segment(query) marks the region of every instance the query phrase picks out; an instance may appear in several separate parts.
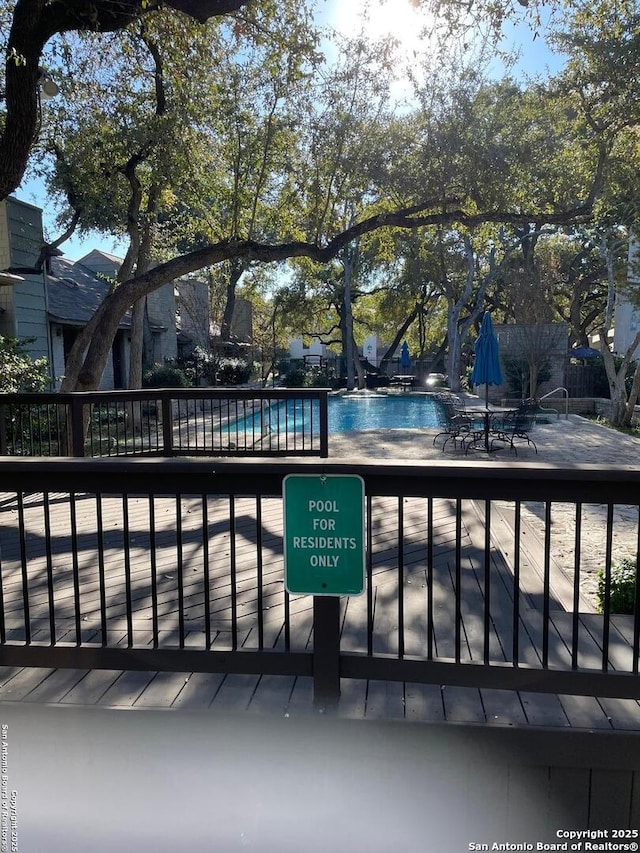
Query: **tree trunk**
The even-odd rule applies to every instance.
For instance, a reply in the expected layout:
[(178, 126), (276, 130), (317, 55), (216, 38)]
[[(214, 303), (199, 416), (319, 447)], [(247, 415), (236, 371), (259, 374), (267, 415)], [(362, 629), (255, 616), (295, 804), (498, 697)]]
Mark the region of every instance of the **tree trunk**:
[(355, 372), (355, 376), (357, 376), (357, 385), (359, 390), (366, 388), (366, 377), (365, 372), (358, 354), (357, 345), (355, 340), (352, 335), (352, 351), (354, 355), (354, 361), (353, 361)]
[(634, 373), (632, 388), (625, 406), (625, 411), (621, 425), (628, 428), (632, 427), (632, 422), (636, 404), (640, 393), (640, 362), (638, 362)]
[(461, 385), (461, 350), (460, 337), (458, 327), (459, 311), (448, 311), (447, 324), (447, 336), (449, 344), (448, 350), (446, 356), (446, 370), (450, 387), (452, 391), (456, 392), (460, 391)]
[(343, 348), (346, 362), (347, 390), (352, 391), (355, 387), (355, 360), (357, 356), (357, 350), (353, 330), (352, 293), (353, 274), (355, 269), (357, 249), (351, 250), (347, 247), (343, 255), (344, 275), (344, 286), (343, 290), (344, 298), (343, 304), (344, 318), (344, 325)]
[(396, 334), (391, 344), (383, 356), (379, 365), (381, 373), (384, 373), (394, 353), (408, 330), (415, 320), (421, 307), (419, 304), (416, 304), (408, 316), (403, 322)]
[(231, 339), (233, 317), (235, 306), (237, 285), (244, 271), (244, 264), (234, 262), (231, 265), (226, 291), (226, 299), (222, 325), (221, 330), (221, 340), (228, 343)]
[(143, 297), (134, 304), (131, 315), (131, 339), (129, 369), (128, 389), (142, 388), (143, 359), (143, 348), (145, 309), (146, 297)]

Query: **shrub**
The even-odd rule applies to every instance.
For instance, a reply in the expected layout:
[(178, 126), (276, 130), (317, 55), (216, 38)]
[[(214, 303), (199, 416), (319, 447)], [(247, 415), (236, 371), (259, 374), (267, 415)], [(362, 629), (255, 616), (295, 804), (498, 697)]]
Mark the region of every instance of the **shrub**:
[(292, 367), (283, 375), (283, 382), (284, 386), (289, 388), (304, 387), (306, 378), (306, 370), (302, 367)]
[(152, 388), (163, 388), (165, 387), (172, 388), (189, 387), (189, 382), (184, 372), (178, 368), (170, 365), (155, 365), (152, 369), (146, 372), (143, 377), (143, 387)]
[(216, 376), (218, 384), (223, 385), (236, 385), (248, 382), (251, 376), (253, 365), (241, 359), (222, 359), (219, 364)]
[(26, 346), (36, 338), (17, 339), (0, 335), (0, 392), (7, 393), (23, 391), (30, 392), (42, 391), (46, 386), (49, 380), (47, 367), (48, 363), (46, 358), (32, 359), (26, 351)]
[[(636, 562), (629, 558), (624, 558), (612, 566), (610, 586), (610, 613), (633, 615), (635, 607), (637, 569)], [(605, 593), (605, 571), (601, 568), (598, 573), (597, 602), (600, 612), (604, 611)]]

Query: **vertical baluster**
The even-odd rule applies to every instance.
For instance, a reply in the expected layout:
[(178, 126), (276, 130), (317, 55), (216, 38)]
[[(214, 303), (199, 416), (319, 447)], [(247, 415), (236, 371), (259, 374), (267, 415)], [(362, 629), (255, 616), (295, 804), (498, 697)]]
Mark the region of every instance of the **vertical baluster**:
[(487, 666), (490, 661), (490, 638), (491, 616), (491, 587), (490, 583), (491, 575), (491, 541), (490, 537), (491, 529), (491, 502), (486, 499), (485, 504), (484, 559), (484, 627), (483, 656), (484, 662)]
[(53, 563), (51, 541), (50, 499), (48, 492), (43, 492), (43, 506), (45, 541), (45, 557), (46, 563), (47, 585), (50, 637), (51, 645), (55, 645), (57, 641), (56, 632), (55, 607), (54, 581), (53, 574)]
[(577, 501), (576, 505), (574, 551), (574, 576), (573, 599), (572, 630), (571, 665), (574, 670), (578, 668), (579, 628), (580, 590), (581, 537), (582, 509), (582, 503)]
[(176, 495), (176, 536), (177, 558), (178, 594), (179, 644), (180, 648), (184, 648), (185, 642), (185, 625), (184, 602), (184, 571), (183, 548), (182, 523), (182, 501), (181, 494)]
[(48, 442), (48, 455), (50, 456), (54, 455), (53, 452), (53, 448), (52, 435), (53, 431), (52, 426), (52, 405), (45, 404), (44, 409), (46, 416), (46, 425), (47, 432)]
[(234, 498), (231, 494), (229, 497), (229, 525), (230, 547), (230, 580), (231, 602), (231, 619), (232, 649), (236, 650), (238, 646), (237, 605), (237, 584), (236, 561), (236, 537), (235, 504)]
[(99, 579), (99, 588), (102, 647), (108, 646), (108, 634), (106, 604), (106, 583), (104, 553), (104, 532), (103, 519), (102, 494), (96, 494), (96, 517)]
[(404, 656), (405, 643), (404, 630), (404, 504), (403, 497), (399, 495), (397, 508), (398, 514), (398, 574), (397, 578), (398, 594), (398, 656), (401, 660)]
[(637, 508), (638, 514), (638, 524), (636, 548), (636, 566), (635, 589), (634, 618), (633, 649), (633, 657), (632, 670), (634, 674), (638, 674), (639, 668), (640, 644), (640, 504)]
[(455, 536), (455, 640), (455, 660), (458, 664), (461, 659), (461, 623), (462, 619), (461, 614), (461, 545), (462, 525), (461, 498), (456, 498), (456, 510), (455, 521), (456, 525)]
[(543, 590), (543, 609), (542, 664), (544, 668), (548, 668), (549, 647), (550, 597), (550, 561), (551, 539), (551, 501), (545, 501), (545, 524), (544, 547), (544, 567)]
[(77, 518), (76, 495), (72, 492), (70, 495), (70, 517), (71, 539), (71, 548), (73, 583), (74, 610), (76, 641), (76, 645), (80, 646), (82, 642), (81, 621), (80, 585), (78, 551)]
[(262, 525), (262, 499), (259, 493), (256, 497), (256, 549), (257, 571), (257, 604), (258, 626), (258, 645), (261, 650), (264, 648), (264, 616), (263, 609), (264, 605), (263, 590), (263, 555), (262, 550), (263, 546)]
[(611, 600), (610, 590), (611, 584), (612, 558), (613, 524), (613, 503), (607, 503), (607, 523), (605, 557), (605, 588), (606, 590), (603, 611), (603, 632), (602, 655), (602, 670), (607, 671), (609, 667), (608, 661), (610, 632)]
[(158, 590), (157, 583), (157, 547), (156, 534), (155, 511), (155, 499), (153, 494), (148, 493), (149, 511), (149, 537), (150, 559), (151, 598), (152, 610), (152, 641), (154, 649), (158, 648), (159, 644)]
[(291, 649), (290, 622), (290, 596), (287, 590), (285, 588), (284, 595), (284, 630), (285, 652), (289, 652)]
[[(111, 455), (111, 407), (116, 405), (115, 403), (106, 403), (107, 417), (107, 456)], [(102, 406), (98, 406), (98, 440), (99, 444), (102, 444), (102, 419), (104, 416), (104, 411)], [(114, 408), (113, 417), (117, 420), (118, 416), (118, 412)], [(100, 447), (100, 456), (103, 456), (102, 447)]]
[[(127, 430), (128, 416), (127, 404), (123, 402), (120, 406), (120, 410), (122, 415), (122, 433), (123, 437), (122, 441), (124, 454), (128, 453), (127, 452), (128, 434)], [(120, 455), (120, 441), (119, 439), (116, 450), (116, 455)], [(133, 408), (133, 404), (132, 402), (130, 409), (132, 412)]]
[(434, 551), (433, 548), (434, 524), (433, 509), (433, 497), (428, 497), (427, 502), (427, 576), (426, 580), (427, 596), (427, 656), (428, 660), (433, 660), (434, 619), (433, 604)]
[(208, 509), (208, 505), (207, 496), (202, 494), (202, 522), (203, 544), (203, 580), (204, 602), (205, 638), (205, 648), (209, 650), (212, 642), (211, 633), (211, 613), (210, 590), (209, 530)]
[(28, 568), (27, 557), (26, 532), (24, 510), (24, 500), (22, 491), (17, 493), (18, 505), (18, 518), (20, 549), (21, 575), (22, 585), (23, 610), (25, 631), (25, 641), (28, 646), (31, 642), (30, 607), (29, 602)]
[(373, 597), (373, 560), (372, 533), (373, 529), (372, 514), (372, 505), (373, 499), (371, 494), (366, 495), (366, 523), (367, 559), (366, 563), (367, 579), (367, 655), (373, 656), (373, 624), (374, 620)]
[(519, 644), (520, 622), (520, 571), (521, 539), (521, 503), (519, 500), (515, 502), (514, 513), (514, 560), (513, 569), (514, 573), (513, 586), (513, 613), (512, 662), (516, 668), (519, 664)]
[(30, 453), (29, 455), (33, 456), (37, 455), (41, 455), (37, 450), (35, 443), (35, 437), (33, 421), (33, 409), (31, 405), (27, 405), (28, 421), (28, 425), (30, 444)]
[(128, 494), (124, 493), (122, 496), (123, 518), (123, 539), (125, 582), (126, 613), (127, 629), (127, 647), (132, 649), (133, 645), (132, 587), (131, 584), (131, 565), (129, 543), (129, 519)]

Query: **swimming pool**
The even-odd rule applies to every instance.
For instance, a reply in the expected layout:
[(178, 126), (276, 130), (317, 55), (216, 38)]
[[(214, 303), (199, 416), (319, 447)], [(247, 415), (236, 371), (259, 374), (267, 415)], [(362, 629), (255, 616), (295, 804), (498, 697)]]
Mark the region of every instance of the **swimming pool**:
[[(436, 428), (440, 425), (440, 407), (431, 395), (372, 395), (333, 396), (328, 398), (328, 434), (376, 429)], [(267, 432), (296, 432), (304, 430), (313, 434), (319, 434), (319, 403), (315, 401), (294, 401), (290, 400), (271, 407), (262, 414), (258, 412), (239, 426), (243, 429), (260, 433), (263, 426), (262, 421), (263, 415)]]

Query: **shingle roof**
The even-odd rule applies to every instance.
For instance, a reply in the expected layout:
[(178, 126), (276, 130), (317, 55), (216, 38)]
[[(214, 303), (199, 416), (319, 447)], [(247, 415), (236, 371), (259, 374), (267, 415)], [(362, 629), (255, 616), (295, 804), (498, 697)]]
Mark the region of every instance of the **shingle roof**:
[[(51, 261), (51, 275), (47, 275), (48, 287), (48, 313), (53, 320), (70, 325), (84, 325), (92, 316), (106, 295), (109, 285), (105, 280), (99, 278), (89, 269), (78, 262), (75, 263), (65, 258), (53, 257)], [(128, 328), (131, 324), (129, 311), (120, 323), (120, 328)]]

